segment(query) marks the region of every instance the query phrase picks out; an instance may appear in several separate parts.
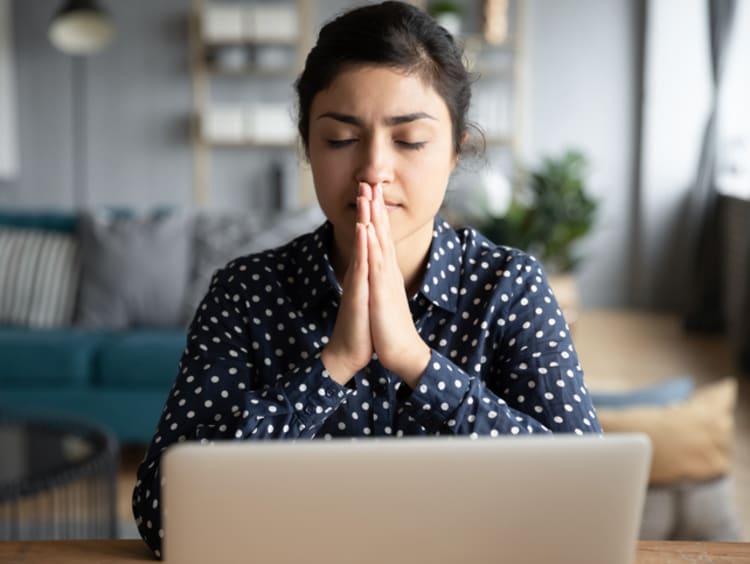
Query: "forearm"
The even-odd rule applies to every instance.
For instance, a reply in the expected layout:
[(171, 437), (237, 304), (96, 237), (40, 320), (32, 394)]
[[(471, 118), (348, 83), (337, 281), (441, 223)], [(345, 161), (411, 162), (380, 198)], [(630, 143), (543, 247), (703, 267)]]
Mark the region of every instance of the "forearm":
[(491, 387), (481, 378), (472, 376), (460, 367), (434, 350), (429, 365), (420, 379), (416, 388), (409, 394), (404, 396), (403, 408), (429, 432), (449, 433), (459, 435), (489, 435), (561, 432), (596, 432), (600, 430), (589, 403), (571, 389), (563, 393), (553, 393), (543, 384), (530, 387), (524, 382), (526, 389), (525, 396), (521, 398), (521, 392), (508, 386), (503, 391), (498, 388), (499, 381)]

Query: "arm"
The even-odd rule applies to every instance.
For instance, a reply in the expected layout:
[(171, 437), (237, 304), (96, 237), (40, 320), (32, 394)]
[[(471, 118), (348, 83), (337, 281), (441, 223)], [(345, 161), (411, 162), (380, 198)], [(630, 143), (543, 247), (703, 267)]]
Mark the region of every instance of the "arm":
[(191, 325), (187, 347), (180, 362), (178, 375), (167, 400), (155, 434), (146, 456), (139, 468), (133, 498), (133, 512), (141, 535), (158, 557), (161, 549), (160, 460), (162, 452), (170, 445), (183, 440), (298, 438), (313, 437), (322, 424), (344, 401), (348, 390), (330, 378), (319, 357), (314, 356), (281, 374), (260, 378), (258, 374), (273, 369), (268, 366), (262, 344), (263, 336), (252, 335), (253, 313), (244, 300), (240, 285), (234, 278), (237, 273), (230, 267), (217, 274)]
[(493, 435), (544, 432), (602, 432), (583, 380), (583, 374), (565, 321), (539, 263), (527, 256), (513, 284), (514, 292), (507, 303), (497, 300), (495, 326), (500, 319), (503, 328), (490, 347), (495, 353), (481, 369), (481, 378), (471, 375), (436, 351), (413, 392), (404, 403), (416, 419), (429, 430), (459, 434)]

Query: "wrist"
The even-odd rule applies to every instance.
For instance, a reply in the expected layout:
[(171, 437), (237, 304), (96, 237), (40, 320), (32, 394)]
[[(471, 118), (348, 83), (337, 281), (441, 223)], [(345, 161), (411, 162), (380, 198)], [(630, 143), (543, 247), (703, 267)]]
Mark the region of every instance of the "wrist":
[(325, 348), (321, 353), (321, 360), (325, 369), (333, 380), (341, 385), (345, 385), (354, 375), (357, 371), (356, 369), (352, 369), (341, 355), (336, 354), (335, 351), (329, 350), (329, 348)]
[(419, 380), (426, 369), (432, 356), (431, 348), (420, 339), (418, 346), (409, 348), (404, 354), (397, 355), (399, 360), (398, 365), (390, 369), (400, 377), (411, 389), (415, 389)]

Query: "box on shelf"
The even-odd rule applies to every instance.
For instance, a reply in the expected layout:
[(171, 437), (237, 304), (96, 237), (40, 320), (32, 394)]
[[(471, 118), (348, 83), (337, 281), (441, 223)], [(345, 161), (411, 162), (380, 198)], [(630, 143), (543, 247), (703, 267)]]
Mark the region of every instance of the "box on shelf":
[(206, 42), (226, 42), (243, 41), (245, 33), (244, 13), (242, 4), (224, 2), (211, 2), (205, 5), (203, 16), (202, 36)]
[(299, 35), (299, 23), (294, 2), (275, 4), (267, 3), (250, 5), (245, 8), (245, 36), (247, 40), (262, 42), (295, 42)]
[(202, 130), (202, 135), (205, 140), (209, 142), (220, 143), (238, 143), (246, 141), (246, 134), (244, 126), (243, 113), (243, 109), (239, 107), (227, 107), (215, 107), (210, 109), (206, 112)]
[(291, 117), (289, 108), (286, 104), (276, 103), (255, 103), (245, 111), (245, 129), (247, 137), (254, 143), (263, 144), (293, 144), (296, 136), (295, 125)]

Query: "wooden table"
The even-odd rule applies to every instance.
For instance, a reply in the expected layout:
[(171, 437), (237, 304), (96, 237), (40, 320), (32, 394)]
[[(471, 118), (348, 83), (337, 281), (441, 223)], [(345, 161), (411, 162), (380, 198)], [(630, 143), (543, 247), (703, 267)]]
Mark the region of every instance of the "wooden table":
[[(89, 563), (94, 564), (126, 564), (153, 561), (150, 552), (141, 540), (117, 540), (115, 541), (48, 541), (0, 542), (0, 564), (44, 564), (53, 562), (57, 564)], [(750, 543), (680, 542), (642, 541), (638, 545), (636, 564), (666, 564), (692, 562), (699, 562), (703, 564), (750, 564)]]

